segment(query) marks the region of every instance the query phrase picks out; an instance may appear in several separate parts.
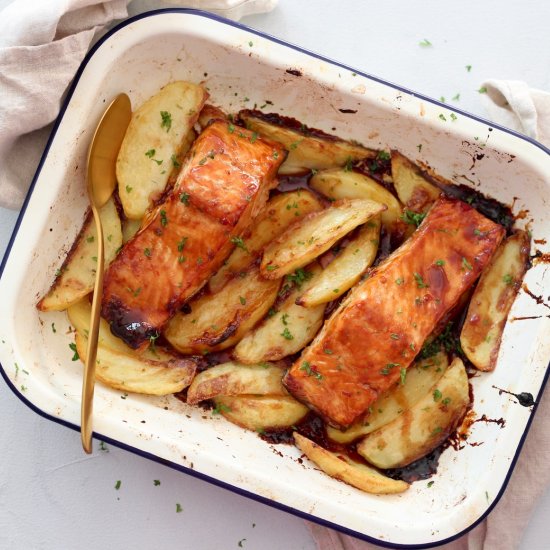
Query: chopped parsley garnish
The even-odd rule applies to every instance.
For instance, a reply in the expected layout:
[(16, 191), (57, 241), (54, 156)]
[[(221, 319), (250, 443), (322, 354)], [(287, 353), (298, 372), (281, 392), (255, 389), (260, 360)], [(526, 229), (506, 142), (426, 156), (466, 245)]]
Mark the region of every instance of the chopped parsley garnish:
[(431, 482), (430, 480), (427, 484), (427, 487), (430, 488), (433, 486), (434, 482), (433, 479)]
[(241, 296), (239, 296), (239, 300), (242, 306), (246, 305), (246, 298), (245, 298)]
[(55, 325), (56, 324), (52, 322), (51, 325), (52, 332), (55, 333), (57, 332)]
[(117, 480), (115, 484), (115, 487), (113, 487), (117, 490), (119, 490), (121, 486), (121, 480)]
[(445, 261), (441, 259), (439, 259), (434, 263), (438, 266), (442, 266), (445, 265)]
[(394, 367), (399, 366), (399, 363), (388, 363), (379, 371), (384, 375), (388, 375)]
[(234, 236), (230, 240), (232, 244), (233, 244), (237, 247), (247, 252), (249, 252), (249, 251), (244, 242), (242, 238)]
[(400, 381), (401, 385), (405, 385), (407, 371), (405, 367), (401, 367), (400, 370)]
[(183, 250), (188, 239), (188, 237), (184, 237), (178, 242), (177, 246), (177, 250), (180, 252), (183, 251)]
[(129, 185), (126, 185), (125, 188), (127, 193), (130, 194), (133, 189), (134, 188)]
[(161, 120), (161, 128), (166, 128), (166, 132), (167, 132), (171, 129), (172, 121), (172, 117), (170, 113), (166, 111), (162, 111), (160, 112)]
[(188, 193), (184, 192), (180, 194), (180, 202), (181, 202), (187, 206), (189, 205), (189, 199), (190, 195)]
[(486, 91), (488, 91), (486, 87), (480, 87), (477, 91), (479, 92), (477, 93), (484, 94), (488, 92)]
[(273, 317), (278, 311), (278, 310), (272, 307), (268, 310), (267, 316), (269, 317)]
[(151, 253), (152, 255), (150, 248), (145, 248), (144, 251), (144, 255), (147, 257), (151, 257)]
[(165, 209), (161, 209), (160, 212), (160, 221), (162, 226), (165, 227), (167, 226), (168, 222), (168, 221)]
[(281, 316), (281, 320), (283, 324), (283, 325), (287, 326), (288, 325), (288, 321), (287, 320), (289, 316), (290, 315), (286, 313)]
[(258, 138), (259, 137), (257, 132), (253, 132), (251, 136), (250, 141), (251, 144), (255, 143), (255, 142)]
[(399, 334), (395, 333), (391, 333), (390, 336), (391, 339), (395, 340), (399, 340), (400, 337)]
[(309, 280), (313, 277), (313, 273), (307, 271), (299, 267), (293, 274), (286, 275), (285, 280), (288, 282), (293, 282), (296, 286), (299, 289), (303, 283)]
[(70, 342), (69, 347), (73, 352), (73, 354), (72, 361), (76, 361), (80, 359), (75, 343), (71, 343)]
[(460, 97), (460, 93), (458, 93), (451, 99), (454, 101), (459, 101)]
[(161, 484), (160, 480), (156, 479), (153, 482), (155, 487), (156, 486), (160, 486)]
[(305, 371), (308, 376), (313, 376), (317, 379), (320, 380), (323, 378), (322, 374), (317, 371), (311, 367), (310, 363), (308, 361), (304, 361), (300, 367), (300, 371), (301, 370)]
[(437, 354), (442, 349), (448, 352), (455, 352), (462, 355), (462, 351), (459, 340), (452, 332), (453, 326), (452, 322), (447, 324), (447, 325), (441, 334), (440, 334), (430, 342), (425, 344), (422, 348), (418, 356), (419, 359), (427, 359)]
[(424, 38), (423, 40), (419, 42), (419, 46), (424, 47), (428, 47), (432, 46), (432, 44), (429, 40)]
[(383, 150), (378, 152), (377, 157), (378, 158), (381, 160), (388, 161), (391, 159), (391, 156), (389, 152)]
[(465, 257), (463, 257), (462, 260), (462, 264), (463, 268), (469, 270), (469, 271), (473, 270), (473, 267)]
[(323, 350), (325, 354), (330, 355), (334, 354), (332, 353), (334, 352), (330, 349), (326, 348)]
[(395, 283), (400, 286), (401, 285), (404, 283), (404, 278), (402, 277), (400, 277), (395, 280)]
[(176, 503), (176, 513), (180, 513), (184, 510), (183, 509), (180, 503)]
[(441, 426), (437, 426), (432, 432), (431, 435), (433, 436), (438, 434), (442, 432), (442, 428)]
[(509, 286), (513, 284), (514, 283), (514, 279), (512, 275), (510, 274), (505, 274), (502, 279), (505, 284)]
[(349, 172), (352, 171), (353, 167), (353, 161), (352, 157), (348, 157), (344, 166), (344, 170), (345, 172)]
[(145, 151), (145, 156), (147, 156), (149, 158), (153, 158), (155, 155), (156, 151), (155, 149), (151, 149), (146, 152)]
[(451, 402), (451, 398), (447, 397), (446, 398), (442, 400), (442, 404), (445, 406), (449, 405)]
[(418, 227), (426, 216), (426, 213), (417, 213), (407, 209), (402, 213), (401, 219), (406, 223)]
[(281, 334), (281, 336), (287, 340), (291, 340), (294, 338), (292, 334), (290, 332), (287, 326)]
[(465, 67), (467, 71), (467, 72), (471, 72), (472, 66), (473, 65), (466, 65)]
[(442, 398), (442, 394), (440, 390), (436, 388), (433, 393), (433, 397), (434, 401), (438, 401)]
[(223, 412), (231, 412), (231, 408), (226, 405), (222, 403), (217, 403), (215, 408), (212, 410), (213, 414), (220, 414)]
[(439, 119), (443, 120), (441, 121), (445, 121), (447, 120), (444, 114), (442, 113), (439, 114)]
[(414, 278), (417, 284), (418, 288), (429, 288), (429, 284), (425, 283), (422, 277), (419, 273), (415, 272), (414, 274)]
[(454, 114), (456, 113), (452, 113), (451, 112), (450, 117), (453, 121), (456, 121), (458, 117)]
[(279, 266), (277, 265), (268, 265), (267, 267), (266, 265), (266, 270), (269, 271), (273, 271), (279, 268)]
[(100, 441), (99, 448), (99, 450), (105, 452), (109, 452), (109, 450), (106, 445), (104, 441)]
[(182, 165), (181, 164), (178, 160), (175, 154), (172, 154), (171, 156), (171, 160), (174, 167), (174, 168), (178, 168)]
[(242, 548), (243, 546), (243, 542), (247, 540), (248, 539), (244, 538), (238, 541), (238, 547)]

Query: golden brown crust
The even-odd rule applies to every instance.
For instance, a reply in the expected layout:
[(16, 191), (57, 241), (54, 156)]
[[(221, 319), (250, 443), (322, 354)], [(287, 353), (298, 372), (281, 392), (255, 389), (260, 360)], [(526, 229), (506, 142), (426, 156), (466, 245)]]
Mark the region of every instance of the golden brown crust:
[(441, 318), (454, 306), (461, 296), (473, 283), (487, 264), (504, 235), (504, 229), (477, 212), (467, 204), (454, 199), (440, 198), (416, 233), (395, 253), (376, 269), (372, 275), (359, 286), (325, 325), (322, 331), (285, 376), (284, 385), (297, 398), (316, 410), (330, 423), (336, 426), (346, 427), (367, 410), (377, 396), (399, 380), (401, 369), (408, 367)]
[(285, 159), (284, 151), (280, 145), (258, 138), (256, 134), (223, 121), (216, 121), (209, 125), (196, 140), (185, 161), (174, 187), (164, 200), (148, 217), (147, 224), (126, 244), (104, 276), (102, 316), (111, 323), (111, 330), (133, 348), (139, 348), (158, 335), (163, 326), (185, 300), (195, 293), (220, 266), (233, 248), (232, 238), (240, 236), (264, 205), (279, 165)]

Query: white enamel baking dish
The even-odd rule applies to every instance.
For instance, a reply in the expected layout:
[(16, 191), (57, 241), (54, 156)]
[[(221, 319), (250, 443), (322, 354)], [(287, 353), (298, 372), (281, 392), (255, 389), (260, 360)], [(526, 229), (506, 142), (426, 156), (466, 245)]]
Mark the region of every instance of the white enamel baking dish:
[[(119, 91), (129, 93), (134, 107), (171, 80), (205, 81), (213, 102), (230, 111), (273, 102), (264, 109), (295, 117), (307, 124), (376, 148), (396, 148), (411, 158), (427, 163), (444, 177), (473, 186), (524, 213), (540, 252), (550, 251), (543, 238), (550, 236), (550, 158), (545, 147), (504, 129), (438, 103), (215, 16), (188, 10), (164, 10), (135, 17), (113, 30), (96, 45), (79, 70), (47, 146), (1, 268), (0, 360), (6, 382), (25, 403), (43, 416), (77, 430), (80, 417), (81, 365), (71, 360), (69, 325), (64, 314), (41, 314), (34, 308), (38, 298), (47, 290), (82, 221), (87, 205), (84, 180), (85, 155), (93, 131), (105, 106)], [(414, 483), (406, 493), (393, 496), (371, 496), (326, 476), (308, 463), (300, 464), (298, 449), (280, 444), (276, 449), (252, 433), (175, 399), (131, 395), (122, 400), (120, 392), (101, 386), (96, 388), (94, 426), (98, 438), (274, 506), (382, 545), (425, 548), (455, 538), (476, 524), (493, 508), (506, 486), (537, 406), (523, 408), (511, 394), (499, 393), (498, 387), (514, 393), (529, 392), (538, 401), (549, 373), (550, 347), (550, 311), (521, 291), (509, 316), (530, 318), (507, 322), (496, 372), (472, 378), (476, 416), (506, 420), (503, 428), (494, 423), (475, 422), (469, 441), (483, 444), (444, 451), (431, 487), (424, 481)], [(550, 292), (549, 264), (539, 261), (527, 274), (526, 283), (532, 294), (548, 296)]]

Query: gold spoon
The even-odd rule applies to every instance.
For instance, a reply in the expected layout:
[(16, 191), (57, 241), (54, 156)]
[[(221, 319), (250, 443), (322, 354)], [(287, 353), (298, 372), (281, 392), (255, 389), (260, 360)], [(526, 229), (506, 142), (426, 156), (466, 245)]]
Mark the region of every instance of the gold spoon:
[(116, 161), (120, 147), (131, 117), (131, 106), (129, 98), (126, 94), (119, 94), (106, 110), (101, 119), (93, 137), (88, 154), (87, 190), (96, 227), (98, 248), (97, 259), (97, 266), (91, 311), (90, 324), (83, 380), (81, 410), (81, 438), (84, 451), (89, 454), (92, 452), (92, 417), (96, 361), (104, 267), (104, 243), (103, 230), (99, 210), (109, 200), (116, 186), (116, 175), (115, 171)]

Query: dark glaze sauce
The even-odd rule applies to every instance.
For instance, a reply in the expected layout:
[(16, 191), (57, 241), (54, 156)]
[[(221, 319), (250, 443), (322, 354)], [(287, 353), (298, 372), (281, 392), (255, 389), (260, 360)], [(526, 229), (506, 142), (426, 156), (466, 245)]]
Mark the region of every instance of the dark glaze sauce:
[(442, 453), (448, 446), (448, 444), (444, 443), (432, 451), (427, 455), (417, 460), (406, 466), (399, 468), (387, 469), (383, 471), (384, 474), (393, 479), (397, 479), (405, 481), (409, 483), (420, 480), (428, 479), (436, 473), (440, 457)]
[(515, 397), (520, 405), (526, 407), (531, 407), (536, 404), (534, 398), (531, 393), (527, 392), (522, 392), (518, 394), (497, 387), (493, 385), (492, 387), (498, 390), (500, 395), (504, 394), (503, 393), (511, 395)]

